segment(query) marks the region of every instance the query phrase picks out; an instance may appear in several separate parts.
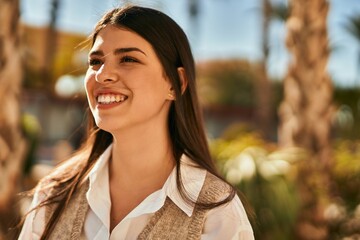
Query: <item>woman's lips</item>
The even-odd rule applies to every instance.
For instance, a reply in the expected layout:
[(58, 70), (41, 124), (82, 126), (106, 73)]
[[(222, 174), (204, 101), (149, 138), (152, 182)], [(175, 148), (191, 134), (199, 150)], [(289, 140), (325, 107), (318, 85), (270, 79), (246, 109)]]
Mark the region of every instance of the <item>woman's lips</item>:
[(108, 104), (119, 103), (125, 101), (128, 97), (124, 95), (120, 94), (99, 94), (96, 98), (98, 104)]
[(120, 105), (124, 103), (128, 98), (128, 96), (122, 94), (116, 93), (101, 93), (96, 96), (97, 109), (109, 109)]

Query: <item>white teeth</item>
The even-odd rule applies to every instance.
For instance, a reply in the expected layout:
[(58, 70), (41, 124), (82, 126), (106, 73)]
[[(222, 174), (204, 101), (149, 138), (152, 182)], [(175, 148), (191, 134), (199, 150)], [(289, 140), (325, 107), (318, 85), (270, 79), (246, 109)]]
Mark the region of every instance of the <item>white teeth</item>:
[(97, 98), (97, 102), (103, 104), (108, 104), (117, 102), (121, 102), (125, 101), (127, 97), (123, 95), (106, 94), (102, 94), (104, 95), (99, 95)]

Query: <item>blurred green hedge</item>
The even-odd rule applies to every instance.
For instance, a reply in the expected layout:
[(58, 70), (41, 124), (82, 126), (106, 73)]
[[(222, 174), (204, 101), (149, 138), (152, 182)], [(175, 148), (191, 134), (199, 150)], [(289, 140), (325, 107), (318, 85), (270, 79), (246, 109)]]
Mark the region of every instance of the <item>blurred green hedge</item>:
[[(238, 124), (229, 127), (221, 138), (210, 140), (211, 153), (224, 177), (243, 194), (252, 207), (256, 215), (253, 225), (256, 239), (293, 239), (297, 213), (301, 211), (299, 197), (301, 193), (297, 186), (296, 181), (299, 163), (309, 157), (304, 150), (296, 148), (279, 149), (276, 144), (264, 141), (259, 134), (243, 124)], [(334, 142), (334, 163), (331, 169), (332, 184), (331, 189), (331, 198), (328, 205), (324, 207), (332, 239), (341, 239), (345, 237), (354, 237), (354, 234), (360, 234), (360, 141), (354, 141), (339, 139)]]

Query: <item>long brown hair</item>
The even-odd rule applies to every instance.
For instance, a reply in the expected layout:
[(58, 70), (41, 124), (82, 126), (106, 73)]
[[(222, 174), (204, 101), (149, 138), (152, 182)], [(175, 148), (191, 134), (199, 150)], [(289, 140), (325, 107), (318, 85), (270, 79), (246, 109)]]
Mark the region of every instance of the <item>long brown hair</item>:
[[(211, 158), (205, 133), (196, 90), (195, 71), (195, 65), (188, 40), (182, 29), (168, 16), (158, 10), (135, 6), (131, 6), (123, 8), (116, 8), (105, 14), (97, 24), (90, 38), (93, 44), (99, 32), (104, 28), (109, 25), (127, 29), (136, 33), (149, 42), (154, 49), (163, 67), (164, 72), (172, 84), (176, 98), (171, 105), (168, 118), (168, 127), (171, 138), (174, 158), (176, 162), (177, 184), (181, 196), (189, 203), (194, 204), (195, 199), (191, 199), (186, 192), (181, 180), (180, 159), (183, 154), (187, 155), (202, 168), (221, 178), (217, 172), (214, 163)], [(113, 141), (112, 135), (96, 126), (89, 110), (89, 136), (82, 149), (69, 160), (54, 174), (39, 183), (41, 189), (54, 189), (48, 198), (40, 204), (37, 208), (54, 203), (58, 203), (46, 227), (41, 239), (45, 239), (50, 235), (60, 216), (70, 200), (73, 194), (84, 180), (99, 157)], [(232, 200), (236, 193), (235, 189), (229, 185), (230, 192), (226, 198), (219, 202), (210, 203), (196, 203), (201, 207), (209, 209), (219, 206)], [(178, 73), (179, 66), (184, 68), (188, 84), (185, 91), (181, 92), (181, 83)]]

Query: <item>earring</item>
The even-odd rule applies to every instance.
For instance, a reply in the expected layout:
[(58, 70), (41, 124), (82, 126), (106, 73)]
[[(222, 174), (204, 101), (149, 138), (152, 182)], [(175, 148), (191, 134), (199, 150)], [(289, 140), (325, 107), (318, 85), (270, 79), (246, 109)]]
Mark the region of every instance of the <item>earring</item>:
[(169, 91), (168, 96), (171, 100), (175, 100), (175, 98), (172, 92), (170, 92)]

